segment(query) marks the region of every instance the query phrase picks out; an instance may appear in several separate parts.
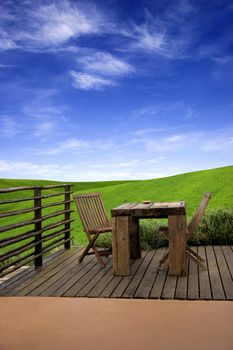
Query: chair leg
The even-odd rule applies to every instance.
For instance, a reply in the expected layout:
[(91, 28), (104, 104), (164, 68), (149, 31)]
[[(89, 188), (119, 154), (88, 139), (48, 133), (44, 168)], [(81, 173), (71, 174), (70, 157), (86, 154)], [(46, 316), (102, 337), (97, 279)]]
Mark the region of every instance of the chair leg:
[(93, 246), (98, 237), (100, 233), (98, 233), (93, 237), (95, 238), (91, 238), (91, 236), (87, 234), (87, 235), (89, 242), (89, 243), (81, 255), (79, 259), (79, 262), (82, 262), (84, 258), (87, 254), (90, 249), (94, 247)]
[(96, 257), (100, 264), (104, 267), (106, 267), (106, 264), (101, 257), (101, 256), (96, 247), (94, 245), (92, 248), (94, 252)]
[(79, 259), (79, 262), (82, 262), (84, 258), (87, 254), (90, 249), (92, 248), (95, 255), (100, 264), (105, 267), (106, 265), (102, 258), (101, 258), (100, 254), (97, 249), (94, 245), (94, 244), (98, 237), (100, 233), (98, 233), (93, 237), (95, 238), (91, 238), (91, 235), (87, 234), (87, 235), (89, 242), (89, 243), (82, 254), (81, 255)]
[(198, 255), (194, 250), (187, 246), (186, 249), (189, 253), (196, 257), (199, 261), (204, 262), (206, 261)]
[(205, 270), (207, 270), (207, 267), (200, 261), (196, 258), (187, 250), (186, 251), (187, 256), (191, 259), (199, 266)]
[(169, 258), (159, 266), (158, 270), (163, 270), (169, 267)]
[(168, 259), (169, 253), (166, 253), (160, 261), (160, 266), (162, 264)]
[(159, 268), (159, 270), (163, 270), (163, 269), (168, 267), (169, 261), (169, 253), (166, 253), (160, 261)]

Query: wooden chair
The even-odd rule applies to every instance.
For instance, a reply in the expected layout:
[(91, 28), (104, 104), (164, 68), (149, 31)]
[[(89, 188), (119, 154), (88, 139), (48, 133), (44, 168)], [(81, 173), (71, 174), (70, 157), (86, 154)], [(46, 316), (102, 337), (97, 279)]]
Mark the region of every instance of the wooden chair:
[[(202, 200), (198, 209), (190, 222), (187, 226), (186, 233), (187, 231), (187, 240), (189, 239), (197, 228), (201, 219), (201, 218), (204, 213), (209, 201), (211, 197), (211, 193), (206, 192)], [(205, 269), (207, 268), (204, 264), (205, 260), (199, 256), (196, 252), (187, 245), (186, 248), (186, 253), (189, 258), (190, 258), (197, 264), (201, 267)], [(160, 227), (159, 229), (159, 233), (163, 234), (169, 241), (169, 234), (168, 227)], [(169, 255), (169, 251), (160, 261), (160, 266), (165, 263), (167, 266)]]
[[(101, 257), (110, 255), (112, 253), (112, 249), (96, 250), (95, 243), (97, 239), (101, 233), (112, 232), (111, 224), (107, 216), (102, 199), (100, 193), (87, 193), (89, 194), (74, 195), (73, 198), (74, 198), (83, 228), (87, 236), (89, 242), (87, 246), (82, 254), (79, 259), (80, 263), (84, 258), (85, 256), (91, 254), (95, 254), (96, 257), (102, 266), (107, 266)], [(92, 248), (93, 252), (88, 252)]]

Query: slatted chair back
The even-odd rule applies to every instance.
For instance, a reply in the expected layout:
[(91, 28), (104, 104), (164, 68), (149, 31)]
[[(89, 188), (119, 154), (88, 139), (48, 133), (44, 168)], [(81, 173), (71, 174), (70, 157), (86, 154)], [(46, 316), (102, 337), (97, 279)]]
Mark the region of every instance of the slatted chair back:
[(211, 197), (211, 193), (207, 192), (204, 196), (202, 200), (200, 205), (195, 214), (190, 222), (187, 227), (188, 231), (188, 238), (191, 236), (198, 226), (199, 223), (204, 213), (209, 201)]
[(74, 197), (80, 218), (85, 232), (90, 234), (94, 234), (99, 231), (107, 231), (111, 224), (107, 216), (102, 199), (100, 193), (92, 193), (88, 194), (75, 195)]

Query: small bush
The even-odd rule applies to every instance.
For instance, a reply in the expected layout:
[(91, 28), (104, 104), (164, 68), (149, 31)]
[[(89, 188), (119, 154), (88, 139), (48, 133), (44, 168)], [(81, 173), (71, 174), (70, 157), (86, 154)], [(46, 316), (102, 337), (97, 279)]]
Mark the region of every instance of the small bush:
[(200, 244), (205, 245), (209, 244), (216, 245), (229, 245), (233, 244), (233, 209), (218, 209), (214, 211), (207, 211), (201, 220), (197, 230), (191, 238), (190, 240), (190, 244)]
[(99, 247), (106, 248), (110, 248), (112, 243), (112, 235), (109, 233), (105, 233), (101, 235), (100, 235), (97, 240), (96, 242), (96, 246)]
[(160, 248), (158, 247), (168, 246), (168, 242), (166, 238), (162, 235), (158, 233), (159, 227), (162, 225), (157, 222), (159, 221), (153, 220), (142, 220), (140, 223), (140, 232), (141, 248), (146, 250), (151, 249)]

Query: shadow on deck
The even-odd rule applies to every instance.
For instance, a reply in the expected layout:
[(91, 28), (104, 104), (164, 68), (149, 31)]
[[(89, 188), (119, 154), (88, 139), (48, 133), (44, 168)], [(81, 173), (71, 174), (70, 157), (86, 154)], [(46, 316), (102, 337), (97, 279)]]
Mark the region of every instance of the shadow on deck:
[(0, 296), (53, 296), (76, 297), (121, 298), (162, 299), (216, 300), (233, 300), (233, 249), (229, 246), (208, 246), (206, 247), (198, 247), (198, 252), (207, 262), (208, 270), (203, 270), (197, 267), (197, 265), (191, 261), (188, 262), (188, 274), (184, 277), (169, 276), (167, 270), (162, 271), (158, 270), (159, 262), (165, 252), (163, 248), (142, 253), (142, 258), (132, 262), (132, 275), (123, 277), (119, 276), (113, 276), (111, 257), (106, 258), (107, 264), (106, 268), (101, 267), (94, 256), (87, 256), (81, 264), (77, 261), (83, 249), (77, 247), (67, 251), (63, 251), (55, 255), (44, 264), (43, 268), (28, 268), (15, 275), (0, 285)]

